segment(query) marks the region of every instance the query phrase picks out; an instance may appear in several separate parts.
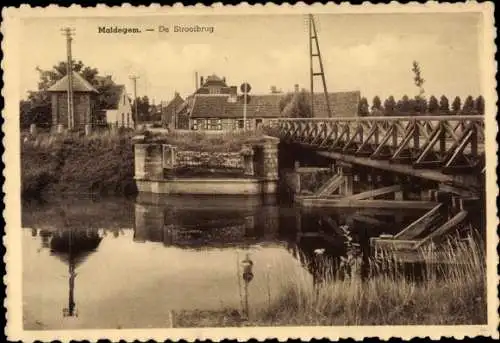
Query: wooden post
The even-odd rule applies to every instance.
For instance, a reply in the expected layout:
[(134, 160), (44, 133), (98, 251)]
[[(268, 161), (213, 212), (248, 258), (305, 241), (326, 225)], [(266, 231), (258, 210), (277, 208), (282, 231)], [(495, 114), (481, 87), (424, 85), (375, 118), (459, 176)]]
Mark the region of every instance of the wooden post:
[(92, 125), (90, 124), (85, 124), (84, 128), (85, 132), (85, 135), (88, 136), (92, 133)]
[(29, 130), (31, 135), (36, 136), (37, 132), (37, 129), (36, 124), (32, 124), (31, 123), (30, 128)]
[(346, 196), (349, 196), (353, 194), (353, 175), (351, 171), (350, 171), (345, 175), (344, 194), (342, 195)]
[(478, 143), (477, 128), (477, 124), (473, 124), (471, 127), (472, 133), (472, 135), (470, 139), (471, 149), (471, 154), (473, 157), (477, 157), (478, 153)]
[(398, 145), (398, 127), (395, 122), (394, 124), (393, 122), (392, 131), (392, 147), (395, 149), (397, 149)]
[(59, 135), (60, 134), (64, 132), (64, 125), (62, 124), (57, 124), (56, 127), (56, 131)]
[(301, 192), (301, 174), (299, 173), (300, 163), (299, 161), (295, 161), (294, 166), (295, 184), (295, 195), (299, 195)]
[(414, 121), (413, 124), (414, 128), (413, 139), (413, 145), (414, 149), (419, 149), (420, 147), (420, 139), (419, 141), (420, 135), (420, 131), (418, 125), (416, 121)]
[(295, 218), (296, 236), (296, 242), (299, 244), (302, 236), (302, 218), (300, 209), (297, 209), (295, 212)]
[(446, 134), (445, 125), (447, 125), (447, 123), (445, 124), (444, 122), (440, 122), (440, 131), (439, 135), (440, 149), (439, 148), (440, 156), (440, 161), (446, 153)]

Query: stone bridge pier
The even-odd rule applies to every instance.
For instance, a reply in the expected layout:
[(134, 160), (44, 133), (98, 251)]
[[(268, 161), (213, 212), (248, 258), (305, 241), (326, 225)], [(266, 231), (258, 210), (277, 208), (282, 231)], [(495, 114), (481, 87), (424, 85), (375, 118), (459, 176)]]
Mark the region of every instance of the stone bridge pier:
[[(224, 152), (188, 151), (172, 145), (159, 142), (136, 141), (134, 147), (134, 178), (140, 192), (179, 194), (273, 194), (277, 192), (278, 177), (278, 147), (279, 139), (272, 137), (266, 137), (247, 142), (242, 151)], [(205, 176), (194, 176), (184, 177), (176, 172), (181, 168), (188, 168), (195, 166), (206, 170)], [(228, 170), (227, 176), (221, 172), (215, 175), (210, 174), (211, 169)], [(239, 175), (235, 175), (234, 171), (240, 171)]]

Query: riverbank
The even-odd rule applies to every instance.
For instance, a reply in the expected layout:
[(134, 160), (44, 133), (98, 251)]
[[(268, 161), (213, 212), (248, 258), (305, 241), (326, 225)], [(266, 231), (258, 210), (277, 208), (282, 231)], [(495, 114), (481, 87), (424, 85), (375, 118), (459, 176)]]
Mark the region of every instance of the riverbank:
[(41, 134), (35, 137), (25, 136), (21, 138), (21, 174), (22, 198), (39, 198), (51, 193), (114, 195), (134, 195), (137, 191), (133, 178), (134, 172), (134, 161), (132, 139), (132, 133), (104, 133), (89, 136), (69, 135), (57, 135)]
[(487, 320), (486, 291), (486, 273), (484, 249), (472, 240), (452, 242), (444, 249), (460, 263), (437, 267), (427, 263), (425, 275), (419, 280), (409, 278), (402, 270), (394, 268), (381, 274), (374, 263), (371, 267), (372, 277), (363, 281), (359, 275), (343, 279), (328, 277), (320, 284), (314, 287), (312, 279), (297, 275), (282, 275), (290, 284), (282, 290), (278, 290), (281, 296), (264, 310), (250, 311), (250, 317), (247, 321), (237, 309), (223, 309), (215, 311), (182, 312), (176, 315), (176, 327), (258, 326), (375, 325), (460, 325), (485, 324)]
[[(108, 132), (85, 136), (76, 134), (53, 135), (41, 133), (35, 137), (25, 133), (21, 138), (21, 173), (22, 197), (26, 199), (43, 197), (49, 194), (83, 194), (129, 196), (137, 194), (137, 187), (134, 180), (134, 154), (133, 137), (138, 134), (143, 134), (153, 141), (159, 139), (165, 144), (175, 145), (180, 150), (187, 150), (211, 153), (236, 152), (244, 154), (247, 145), (264, 139), (262, 133), (258, 132), (215, 133), (209, 134), (201, 132), (184, 132), (152, 133), (148, 131), (140, 133), (130, 132), (116, 133)], [(220, 169), (208, 173), (204, 172), (203, 176), (210, 177), (210, 173), (221, 173)], [(182, 170), (183, 173), (194, 173), (198, 175), (200, 171)]]

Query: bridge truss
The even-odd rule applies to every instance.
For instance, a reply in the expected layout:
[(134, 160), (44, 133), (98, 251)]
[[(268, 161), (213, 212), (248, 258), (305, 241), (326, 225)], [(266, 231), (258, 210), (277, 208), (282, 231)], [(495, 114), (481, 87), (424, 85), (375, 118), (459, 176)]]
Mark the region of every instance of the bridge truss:
[(409, 164), (415, 169), (429, 168), (434, 169), (438, 168), (443, 174), (458, 174), (469, 173), (473, 170), (484, 171), (485, 156), (484, 151), (484, 117), (477, 115), (449, 115), (447, 116), (383, 117), (348, 117), (326, 118), (283, 118), (277, 121), (278, 134), (282, 140), (293, 143), (305, 144), (322, 151), (333, 152), (344, 155), (367, 158), (374, 160), (386, 160), (393, 164)]

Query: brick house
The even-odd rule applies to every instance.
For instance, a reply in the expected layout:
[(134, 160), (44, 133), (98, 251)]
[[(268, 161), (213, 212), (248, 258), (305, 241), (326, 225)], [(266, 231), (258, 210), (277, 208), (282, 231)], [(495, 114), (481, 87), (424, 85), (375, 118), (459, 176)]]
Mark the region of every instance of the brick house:
[(168, 127), (173, 128), (175, 127), (176, 115), (177, 109), (184, 103), (184, 99), (180, 96), (178, 92), (176, 92), (173, 99), (164, 107), (162, 107), (161, 112), (161, 120), (163, 125)]
[[(94, 124), (98, 112), (97, 105), (97, 96), (99, 92), (87, 81), (78, 73), (73, 71), (72, 77), (73, 91), (74, 117), (74, 129), (83, 129), (85, 124)], [(52, 126), (61, 125), (66, 128), (68, 127), (68, 99), (67, 95), (68, 83), (68, 76), (66, 75), (47, 90), (51, 95)]]
[(238, 95), (236, 86), (228, 86), (225, 79), (212, 74), (205, 79), (201, 77), (201, 87), (192, 95), (188, 97), (178, 109), (176, 115), (177, 119), (175, 128), (179, 129), (225, 131), (233, 131), (242, 130), (246, 127), (247, 130), (252, 130), (272, 120), (281, 117), (281, 113), (280, 104), (286, 96), (282, 94), (270, 94), (260, 95), (250, 94), (247, 106), (246, 119), (246, 124), (243, 116), (244, 107), (242, 95)]

